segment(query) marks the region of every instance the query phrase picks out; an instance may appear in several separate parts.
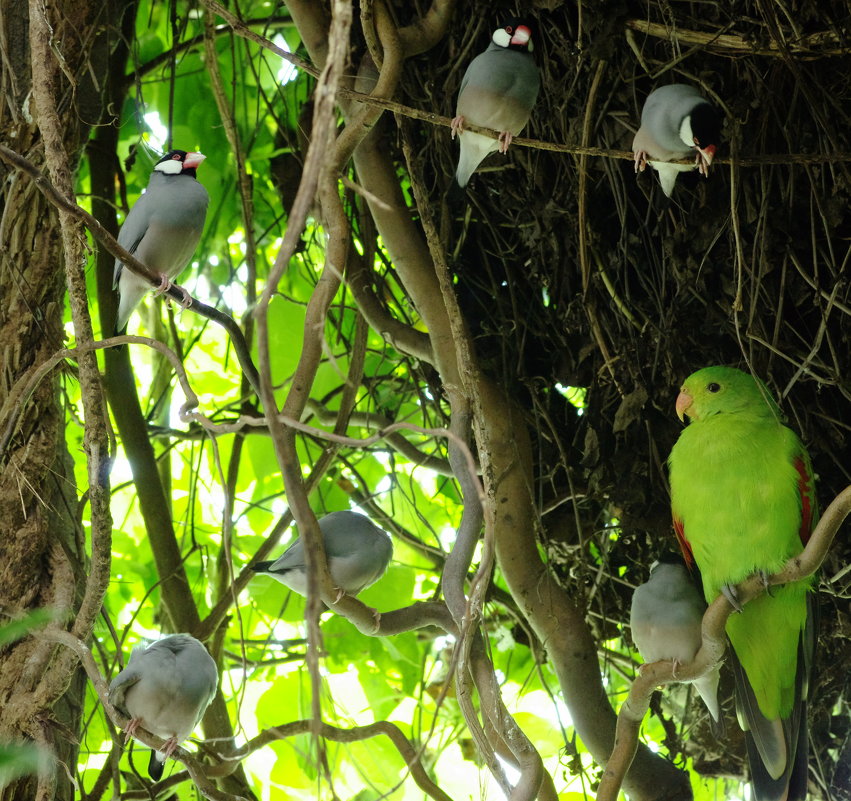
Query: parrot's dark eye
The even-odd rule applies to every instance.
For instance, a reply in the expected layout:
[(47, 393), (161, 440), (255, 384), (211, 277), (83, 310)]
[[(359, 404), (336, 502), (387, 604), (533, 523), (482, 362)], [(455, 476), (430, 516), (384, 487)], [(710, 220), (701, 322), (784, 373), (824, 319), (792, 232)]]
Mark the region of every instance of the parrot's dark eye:
[(715, 382), (711, 382), (706, 387), (707, 391), (713, 393), (717, 393), (721, 388), (720, 384)]

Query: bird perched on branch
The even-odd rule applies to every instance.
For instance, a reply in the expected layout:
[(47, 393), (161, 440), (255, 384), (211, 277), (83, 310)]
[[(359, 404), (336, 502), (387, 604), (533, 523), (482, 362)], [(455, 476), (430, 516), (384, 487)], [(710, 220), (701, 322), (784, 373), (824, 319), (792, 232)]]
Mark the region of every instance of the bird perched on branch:
[[(526, 21), (514, 19), (493, 33), (490, 45), (470, 63), (463, 77), (457, 101), (456, 114), (451, 127), (452, 138), (460, 134), (460, 154), (455, 178), (460, 187), (466, 186), (472, 174), (488, 154), (497, 150), (505, 154), (513, 137), (521, 132), (528, 121), (540, 88), (540, 75), (533, 59), (532, 25)], [(463, 130), (465, 122), (498, 130), (501, 134), (499, 140)]]
[(175, 634), (156, 641), (147, 647), (134, 649), (126, 666), (109, 684), (108, 701), (131, 720), (125, 729), (128, 740), (139, 727), (167, 740), (161, 752), (151, 751), (148, 768), (149, 775), (157, 782), (162, 776), (165, 761), (190, 734), (200, 721), (215, 694), (218, 682), (218, 673), (215, 662), (200, 641), (186, 634)]
[(808, 759), (807, 698), (815, 647), (815, 596), (811, 577), (775, 588), (741, 607), (733, 587), (753, 573), (774, 574), (803, 549), (817, 518), (814, 478), (808, 454), (796, 433), (782, 424), (779, 408), (763, 383), (746, 372), (726, 367), (709, 367), (698, 371), (685, 380), (676, 402), (677, 415), (691, 419), (670, 453), (669, 466), (674, 528), (687, 562), (695, 562), (700, 570), (707, 603), (722, 593), (741, 611), (730, 616), (726, 628), (731, 645), (738, 718), (745, 732), (754, 796), (757, 801), (796, 801), (806, 797)]
[[(329, 572), (342, 597), (343, 593), (353, 596), (374, 583), (385, 573), (392, 556), (392, 543), (388, 534), (371, 522), (366, 516), (350, 511), (339, 511), (328, 514), (317, 521), (323, 537)], [(269, 575), (302, 596), (307, 596), (307, 573), (303, 541), (300, 537), (276, 560), (254, 563), (250, 568), (256, 572)]]
[[(196, 169), (206, 157), (200, 153), (172, 150), (161, 158), (154, 167), (146, 190), (131, 208), (118, 234), (118, 242), (141, 262), (161, 275), (161, 284), (158, 291), (163, 292), (169, 288), (171, 279), (176, 277), (186, 266), (194, 253), (203, 229), (209, 198), (207, 191), (196, 179)], [(117, 259), (115, 263), (113, 288), (117, 290), (119, 299), (115, 328), (116, 333), (124, 333), (131, 314), (151, 286), (147, 280), (133, 272)], [(189, 295), (184, 291), (184, 302), (190, 303)]]
[[(667, 660), (674, 661), (674, 676), (679, 665), (692, 661), (700, 648), (702, 640), (701, 627), (706, 604), (691, 579), (682, 558), (666, 553), (652, 566), (648, 580), (635, 589), (631, 605), (630, 624), (633, 639), (645, 663)], [(713, 731), (718, 735), (723, 728), (717, 693), (721, 667), (717, 664), (710, 672), (692, 682), (710, 713)]]
[[(632, 146), (636, 172), (643, 172), (648, 162), (658, 173), (664, 194), (670, 198), (679, 173), (697, 168), (702, 175), (707, 176), (720, 141), (721, 121), (717, 111), (694, 87), (683, 84), (672, 84), (656, 89), (648, 95), (641, 113), (641, 125), (634, 138)], [(686, 158), (697, 150), (694, 165), (673, 164), (667, 162)]]

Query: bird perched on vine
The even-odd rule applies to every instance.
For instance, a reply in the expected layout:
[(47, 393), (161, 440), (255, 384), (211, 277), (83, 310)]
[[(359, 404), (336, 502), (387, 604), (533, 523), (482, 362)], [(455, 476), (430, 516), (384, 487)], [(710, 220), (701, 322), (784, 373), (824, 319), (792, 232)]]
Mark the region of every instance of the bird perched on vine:
[(717, 366), (701, 369), (685, 379), (676, 402), (677, 415), (690, 421), (670, 453), (669, 466), (674, 528), (685, 558), (699, 567), (707, 603), (723, 592), (740, 611), (731, 615), (726, 628), (732, 649), (737, 711), (746, 739), (754, 796), (757, 801), (795, 801), (806, 797), (808, 758), (807, 700), (815, 646), (816, 597), (811, 577), (772, 589), (741, 607), (732, 588), (753, 573), (774, 574), (803, 549), (817, 518), (814, 478), (808, 454), (798, 436), (782, 423), (779, 408), (763, 382), (737, 369)]
[[(674, 674), (679, 665), (693, 660), (702, 643), (702, 619), (707, 607), (681, 558), (673, 554), (665, 554), (651, 567), (649, 579), (634, 590), (630, 612), (630, 628), (635, 644), (646, 664), (666, 659), (674, 661)], [(718, 735), (724, 730), (718, 697), (718, 687), (720, 676), (720, 665), (716, 665), (709, 672), (692, 682), (710, 714), (713, 732)]]
[[(200, 153), (172, 149), (156, 163), (145, 191), (130, 209), (118, 235), (118, 242), (141, 262), (161, 275), (161, 284), (158, 291), (163, 292), (169, 288), (170, 280), (182, 272), (194, 253), (202, 233), (209, 199), (207, 191), (196, 179), (196, 169), (206, 157)], [(116, 333), (124, 333), (131, 314), (151, 286), (147, 280), (128, 269), (120, 260), (116, 258), (113, 285), (119, 297), (115, 328)], [(190, 300), (184, 289), (184, 303)]]
[[(392, 556), (393, 548), (389, 535), (364, 515), (349, 511), (337, 511), (320, 518), (318, 523), (323, 539), (329, 572), (342, 597), (343, 593), (354, 596), (378, 580), (385, 572)], [(303, 542), (300, 537), (276, 560), (255, 563), (250, 566), (253, 571), (270, 576), (302, 596), (307, 596), (307, 569)]]
[[(451, 129), (452, 138), (460, 134), (460, 154), (455, 177), (458, 185), (463, 188), (479, 165), (489, 153), (496, 151), (506, 153), (514, 136), (520, 133), (529, 120), (540, 86), (540, 75), (533, 59), (532, 25), (528, 21), (513, 19), (505, 25), (495, 30), (488, 48), (473, 59), (463, 76)], [(463, 130), (466, 122), (500, 131), (499, 140)]]
[[(679, 173), (697, 168), (706, 178), (720, 141), (721, 121), (718, 112), (694, 87), (684, 84), (672, 84), (658, 88), (649, 94), (642, 109), (640, 126), (634, 138), (632, 147), (636, 172), (643, 172), (648, 163), (657, 171), (664, 194), (670, 198)], [(684, 159), (696, 151), (695, 165), (668, 163), (673, 160)]]
[(149, 774), (156, 782), (162, 777), (165, 759), (171, 756), (179, 745), (192, 733), (215, 695), (218, 682), (218, 672), (215, 662), (200, 641), (186, 634), (175, 634), (161, 639), (144, 648), (135, 648), (126, 666), (109, 684), (108, 701), (130, 719), (125, 732), (129, 740), (139, 727), (167, 740), (161, 752), (151, 751), (148, 769)]

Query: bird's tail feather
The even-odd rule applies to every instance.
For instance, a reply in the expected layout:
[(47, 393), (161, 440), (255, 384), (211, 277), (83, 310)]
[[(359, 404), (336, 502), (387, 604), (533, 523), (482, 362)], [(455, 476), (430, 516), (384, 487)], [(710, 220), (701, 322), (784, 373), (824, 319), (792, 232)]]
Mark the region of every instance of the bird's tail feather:
[(693, 682), (694, 686), (704, 703), (709, 713), (710, 719), (710, 727), (714, 737), (720, 740), (725, 734), (725, 725), (718, 698), (718, 685), (720, 677), (720, 670), (716, 667), (712, 672)]
[(155, 781), (159, 781), (162, 777), (164, 770), (165, 757), (160, 758), (159, 753), (154, 750), (151, 750), (149, 759), (148, 768), (149, 776)]
[(736, 704), (740, 723), (744, 730), (753, 791), (755, 801), (802, 801), (806, 798), (808, 767), (807, 704), (802, 692), (806, 682), (803, 664), (803, 645), (799, 642), (799, 655), (796, 685), (796, 699), (791, 717), (784, 719), (768, 720), (759, 708), (753, 689), (739, 661), (733, 651), (731, 658), (736, 684)]
[(460, 152), (458, 166), (456, 172), (456, 181), (461, 188), (465, 187), (473, 174), (480, 164), (488, 154), (498, 149), (499, 145), (497, 140), (467, 131), (461, 134)]

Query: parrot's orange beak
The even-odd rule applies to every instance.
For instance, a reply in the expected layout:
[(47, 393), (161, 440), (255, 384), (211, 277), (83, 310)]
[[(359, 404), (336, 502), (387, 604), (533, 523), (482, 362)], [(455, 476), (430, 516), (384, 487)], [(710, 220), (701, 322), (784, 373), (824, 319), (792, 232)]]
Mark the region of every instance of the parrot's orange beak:
[(692, 404), (693, 400), (692, 396), (687, 393), (684, 389), (681, 389), (676, 401), (676, 406), (675, 406), (677, 415), (681, 422), (685, 422), (684, 418)]

